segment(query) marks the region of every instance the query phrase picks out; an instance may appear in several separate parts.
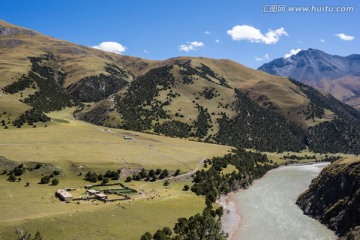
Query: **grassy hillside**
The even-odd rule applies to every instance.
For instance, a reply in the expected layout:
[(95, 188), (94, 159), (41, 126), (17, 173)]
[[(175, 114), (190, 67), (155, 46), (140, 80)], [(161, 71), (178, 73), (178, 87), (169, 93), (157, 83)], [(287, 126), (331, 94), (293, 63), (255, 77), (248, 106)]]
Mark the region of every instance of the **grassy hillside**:
[[(183, 171), (188, 171), (194, 168), (201, 159), (208, 158), (215, 155), (226, 153), (230, 148), (226, 146), (193, 142), (178, 139), (140, 133), (136, 132), (99, 127), (73, 119), (70, 113), (71, 109), (66, 111), (47, 114), (53, 118), (51, 124), (47, 127), (43, 127), (20, 129), (9, 129), (0, 131), (1, 140), (0, 149), (1, 154), (12, 160), (19, 162), (44, 162), (51, 163), (65, 169), (72, 169), (75, 171), (80, 165), (86, 168), (93, 169), (102, 169), (128, 167), (136, 166), (138, 168), (144, 167), (148, 169), (160, 167), (175, 170), (179, 168)], [(126, 136), (131, 136), (134, 140), (128, 141), (123, 139)]]
[[(0, 198), (0, 211), (2, 215), (0, 222), (0, 236), (5, 239), (16, 239), (15, 228), (19, 227), (25, 230), (39, 230), (45, 239), (86, 239), (95, 237), (109, 239), (138, 239), (144, 231), (154, 231), (165, 226), (172, 226), (179, 217), (188, 217), (202, 211), (204, 204), (204, 199), (189, 192), (182, 191), (184, 184), (191, 184), (190, 180), (172, 181), (169, 186), (165, 187), (162, 181), (156, 182), (133, 181), (129, 183), (125, 182), (125, 175), (143, 168), (148, 169), (167, 169), (172, 172), (178, 169), (182, 172), (187, 172), (196, 168), (202, 159), (225, 155), (231, 148), (229, 147), (195, 142), (129, 131), (110, 129), (75, 120), (70, 113), (74, 109), (69, 109), (65, 111), (48, 113), (53, 120), (45, 127), (0, 130), (0, 153), (6, 158), (0, 157), (0, 191), (3, 193)], [(72, 187), (81, 189), (90, 182), (83, 181), (84, 175), (79, 176), (80, 171), (84, 174), (89, 170), (101, 173), (118, 169), (123, 169), (119, 182), (144, 193), (132, 196), (134, 200), (111, 203), (87, 202), (65, 204), (61, 202), (53, 195), (58, 188)], [(41, 163), (44, 167), (25, 172), (21, 177), (21, 181), (12, 182), (6, 181), (8, 175), (2, 174), (4, 169), (8, 171), (22, 163), (28, 167), (34, 167), (36, 163)], [(62, 173), (57, 178), (61, 181), (58, 186), (38, 184), (42, 176), (47, 175), (57, 169)], [(124, 136), (130, 136), (133, 140), (125, 140)], [(58, 232), (55, 237), (52, 232)], [(24, 186), (29, 182), (29, 187)], [(99, 227), (100, 221), (103, 227)]]
[(132, 70), (135, 76), (141, 68), (153, 63), (152, 61), (128, 56), (123, 56), (116, 54), (106, 52), (83, 46), (78, 45), (65, 41), (46, 36), (32, 30), (16, 26), (0, 20), (0, 27), (4, 29), (0, 36), (0, 50), (2, 58), (0, 60), (0, 71), (2, 76), (0, 88), (14, 81), (19, 75), (27, 73), (30, 69), (31, 64), (28, 57), (34, 57), (51, 52), (56, 56), (56, 63), (54, 67), (59, 68), (68, 73), (64, 85), (66, 87), (77, 82), (86, 77), (102, 74), (109, 74), (105, 69), (106, 64), (114, 64), (120, 67), (123, 65)]
[[(179, 57), (161, 61), (152, 61), (109, 53), (51, 38), (30, 30), (14, 26), (0, 21), (1, 30), (0, 39), (0, 53), (2, 57), (0, 64), (0, 86), (3, 90), (0, 96), (0, 110), (7, 113), (1, 116), (3, 128), (21, 128), (25, 126), (35, 127), (46, 125), (50, 121), (47, 113), (76, 105), (76, 118), (103, 126), (164, 135), (168, 136), (248, 148), (253, 148), (264, 151), (299, 151), (307, 148), (320, 152), (329, 152), (360, 153), (360, 115), (350, 108), (329, 96), (285, 78), (271, 75), (251, 69), (229, 60), (201, 58)], [(6, 111), (9, 100), (13, 101), (14, 110)], [(332, 136), (336, 136), (336, 142)]]
[[(10, 99), (16, 102), (11, 106), (22, 105), (17, 102), (22, 101), (38, 110), (47, 112), (71, 105), (63, 99), (71, 97), (79, 106), (79, 101), (91, 102), (100, 100), (109, 96), (127, 85), (142, 68), (153, 63), (152, 61), (110, 53), (52, 38), (31, 30), (12, 25), (0, 20), (0, 86), (2, 90), (0, 94), (0, 110), (5, 110)], [(12, 114), (20, 117), (29, 107), (20, 109), (17, 106)], [(44, 103), (49, 96), (53, 100), (48, 103), (46, 109), (39, 108), (39, 102)], [(11, 128), (14, 120), (12, 119), (7, 126)], [(125, 70), (122, 64), (132, 71)], [(8, 98), (8, 94), (12, 94), (12, 98)]]
[[(319, 152), (332, 152), (359, 153), (356, 146), (360, 146), (359, 137), (360, 129), (356, 128), (360, 121), (360, 116), (357, 111), (343, 104), (332, 97), (321, 93), (310, 87), (306, 87), (294, 81), (285, 78), (273, 76), (247, 68), (239, 64), (226, 60), (181, 57), (167, 60), (157, 64), (151, 69), (133, 80), (127, 89), (119, 90), (118, 94), (86, 108), (76, 116), (80, 119), (106, 126), (161, 134), (230, 145), (238, 147), (254, 148), (264, 151), (299, 151), (308, 147)], [(338, 124), (346, 130), (333, 132), (333, 124)], [(341, 140), (333, 141), (326, 141), (330, 138), (325, 132)], [(322, 132), (317, 135), (313, 132)]]

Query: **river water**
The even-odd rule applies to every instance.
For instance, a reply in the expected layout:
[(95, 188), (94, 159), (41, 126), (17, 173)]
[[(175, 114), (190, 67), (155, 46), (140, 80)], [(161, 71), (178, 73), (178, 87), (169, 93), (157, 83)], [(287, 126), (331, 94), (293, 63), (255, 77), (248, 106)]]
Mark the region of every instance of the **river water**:
[(222, 199), (222, 203), (226, 201), (226, 209), (222, 221), (224, 230), (230, 234), (230, 240), (307, 240), (318, 240), (337, 239), (334, 233), (324, 225), (313, 219), (303, 214), (302, 210), (295, 204), (297, 198), (303, 191), (307, 189), (312, 179), (316, 177), (328, 163), (319, 163), (319, 164), (296, 166), (288, 166), (280, 167), (267, 173), (264, 177), (254, 182), (249, 189), (240, 191), (231, 195), (227, 199)]

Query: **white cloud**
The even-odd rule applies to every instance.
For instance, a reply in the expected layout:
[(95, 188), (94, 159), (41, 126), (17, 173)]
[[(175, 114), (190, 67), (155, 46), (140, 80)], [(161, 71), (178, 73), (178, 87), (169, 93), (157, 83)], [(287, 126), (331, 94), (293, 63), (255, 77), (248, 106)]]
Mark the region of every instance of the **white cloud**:
[(326, 41), (324, 39), (320, 39), (320, 42), (325, 43)]
[(148, 50), (144, 50), (144, 53), (148, 54), (150, 52)]
[(287, 36), (288, 36), (288, 34), (283, 27), (278, 29), (274, 30), (269, 29), (267, 33), (263, 35), (260, 31), (260, 30), (248, 25), (237, 25), (232, 28), (232, 29), (227, 31), (227, 34), (231, 36), (232, 40), (238, 41), (245, 40), (250, 42), (270, 44), (274, 44), (277, 43), (282, 35)]
[(205, 31), (204, 34), (209, 35), (211, 35), (211, 32), (209, 31)]
[(191, 42), (191, 45), (195, 47), (203, 47), (204, 46), (203, 42), (200, 42), (195, 41)]
[(303, 49), (291, 49), (290, 52), (284, 55), (284, 58), (287, 58), (291, 56), (296, 54), (302, 50)]
[(187, 44), (183, 44), (179, 46), (179, 50), (181, 51), (185, 51), (186, 52), (198, 50), (200, 48), (205, 46), (206, 45), (202, 42), (194, 41), (192, 42)]
[(350, 41), (354, 39), (355, 37), (354, 36), (350, 36), (343, 33), (338, 33), (340, 34), (336, 34), (334, 35), (345, 41)]
[(220, 40), (218, 39), (215, 40), (216, 43), (220, 43)]
[(93, 46), (93, 48), (109, 52), (118, 53), (116, 54), (121, 54), (126, 51), (127, 48), (123, 45), (119, 43), (115, 42), (103, 42), (96, 46)]
[(255, 61), (260, 62), (258, 61), (263, 61), (268, 60), (266, 61), (270, 60), (270, 58), (268, 54), (266, 54), (262, 57), (259, 57), (255, 56), (254, 59), (255, 57)]
[(301, 41), (303, 40), (301, 40), (296, 41), (300, 44), (304, 43)]

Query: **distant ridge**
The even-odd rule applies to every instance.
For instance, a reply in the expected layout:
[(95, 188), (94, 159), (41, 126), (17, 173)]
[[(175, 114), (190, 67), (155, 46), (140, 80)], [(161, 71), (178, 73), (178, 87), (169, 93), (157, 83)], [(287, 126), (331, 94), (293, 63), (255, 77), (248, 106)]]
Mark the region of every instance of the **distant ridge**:
[(300, 52), (287, 58), (278, 58), (270, 62), (265, 64), (257, 69), (274, 75), (290, 77), (323, 91), (331, 94), (340, 100), (360, 110), (360, 54), (354, 54), (344, 57), (328, 54), (322, 51), (310, 48), (310, 49), (300, 51)]

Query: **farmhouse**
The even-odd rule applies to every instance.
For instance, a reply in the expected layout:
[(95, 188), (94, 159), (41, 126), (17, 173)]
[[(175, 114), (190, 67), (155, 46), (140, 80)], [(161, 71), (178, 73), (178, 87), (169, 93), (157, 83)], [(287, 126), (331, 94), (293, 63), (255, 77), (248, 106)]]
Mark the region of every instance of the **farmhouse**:
[(101, 192), (98, 191), (93, 189), (87, 189), (86, 192), (87, 192), (91, 195), (95, 195)]
[(60, 200), (65, 201), (71, 201), (73, 197), (69, 192), (64, 189), (60, 189), (56, 191), (55, 195), (58, 197), (59, 197)]
[(99, 194), (95, 194), (95, 197), (99, 200), (100, 200), (104, 201), (108, 199), (108, 196), (102, 193), (97, 193)]

